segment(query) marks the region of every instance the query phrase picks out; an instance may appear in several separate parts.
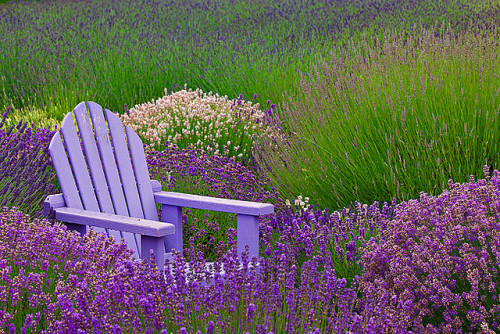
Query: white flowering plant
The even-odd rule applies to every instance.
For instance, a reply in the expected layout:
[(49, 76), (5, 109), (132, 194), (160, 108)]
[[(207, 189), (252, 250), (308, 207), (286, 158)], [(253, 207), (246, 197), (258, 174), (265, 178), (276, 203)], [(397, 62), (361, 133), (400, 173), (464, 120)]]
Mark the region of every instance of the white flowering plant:
[[(297, 210), (301, 210), (300, 211), (301, 214), (305, 212), (307, 209), (309, 205), (310, 198), (308, 197), (303, 197), (302, 195), (298, 195), (296, 199), (293, 200), (293, 209)], [(285, 202), (286, 206), (292, 208), (292, 205), (289, 199), (286, 199)]]
[(244, 159), (249, 160), (255, 137), (263, 135), (272, 138), (283, 138), (278, 126), (272, 124), (268, 115), (263, 111), (259, 109), (259, 104), (252, 105), (252, 102), (240, 99), (228, 100), (227, 95), (222, 97), (218, 94), (206, 93), (199, 89), (193, 90), (184, 85), (184, 89), (171, 94), (165, 89), (166, 95), (156, 100), (138, 105), (129, 110), (128, 114), (117, 114), (124, 124), (133, 129), (142, 139), (146, 145), (146, 149), (161, 151), (167, 146), (176, 146), (180, 148), (190, 148), (199, 149), (209, 154), (222, 154), (232, 157), (240, 161)]

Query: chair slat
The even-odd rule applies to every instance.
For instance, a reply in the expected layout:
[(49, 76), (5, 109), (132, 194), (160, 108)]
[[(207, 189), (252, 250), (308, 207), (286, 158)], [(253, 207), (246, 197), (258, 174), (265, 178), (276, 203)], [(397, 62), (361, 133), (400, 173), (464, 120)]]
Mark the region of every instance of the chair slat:
[[(61, 131), (66, 147), (69, 159), (74, 175), (83, 206), (85, 210), (100, 212), (100, 210), (87, 168), (87, 167), (76, 131), (71, 111), (69, 112), (63, 120), (61, 127)], [(102, 227), (98, 232), (106, 232)]]
[[(93, 125), (103, 167), (111, 197), (114, 210), (114, 212), (106, 208), (101, 212), (108, 213), (115, 213), (124, 216), (129, 216), (124, 194), (112, 148), (109, 134), (101, 106), (93, 102), (88, 101), (87, 104), (89, 110)], [(116, 231), (115, 232), (109, 231), (112, 234), (120, 235), (120, 239), (123, 237), (130, 248), (134, 250), (136, 255), (139, 255), (136, 239), (133, 233)]]
[[(84, 102), (81, 102), (75, 107), (73, 111), (75, 115), (86, 157), (97, 198), (101, 212), (111, 213), (115, 213), (104, 174), (101, 161), (99, 156), (88, 113)], [(107, 231), (116, 239), (121, 240), (121, 235), (112, 231)], [(95, 227), (96, 231), (101, 228)]]
[(151, 186), (148, 168), (147, 167), (143, 144), (138, 135), (129, 127), (125, 125), (125, 130), (127, 137), (133, 166), (141, 200), (143, 211), (146, 219), (155, 220), (159, 220)]
[(89, 174), (86, 167), (87, 167), (76, 131), (71, 111), (64, 118), (61, 127), (61, 131), (71, 165), (81, 198), (85, 210), (98, 211), (100, 210)]
[[(123, 126), (119, 118), (109, 110), (105, 109), (105, 111), (113, 146), (115, 151), (117, 165), (120, 175), (122, 185), (129, 212), (130, 217), (141, 218), (145, 218), (141, 205), (136, 205), (141, 202), (132, 166), (130, 154), (129, 153), (124, 131)], [(141, 237), (135, 234), (136, 243), (139, 256), (141, 256)]]
[(57, 131), (54, 135), (49, 146), (49, 151), (56, 173), (57, 178), (60, 185), (65, 202), (67, 207), (79, 209), (84, 209), (78, 191), (66, 154), (61, 138), (60, 131)]
[(87, 224), (95, 226), (110, 226), (114, 228), (144, 235), (156, 237), (161, 237), (175, 233), (175, 228), (173, 224), (132, 217), (118, 215), (91, 211), (71, 208), (63, 207), (54, 209), (55, 215), (55, 219), (76, 224)]
[[(49, 146), (49, 153), (51, 157), (62, 192), (63, 190), (64, 205), (71, 208), (83, 209), (83, 205), (71, 170), (61, 138), (59, 130), (53, 137)], [(68, 230), (75, 230), (83, 236), (88, 232), (88, 226), (77, 226), (70, 224), (67, 225)]]
[(136, 204), (140, 202), (139, 194), (136, 182), (129, 152), (127, 149), (127, 144), (123, 127), (119, 118), (107, 109), (105, 110), (113, 145), (115, 151), (117, 163), (120, 174), (122, 184), (128, 206), (130, 217), (144, 218), (144, 214), (141, 206)]
[(154, 193), (155, 202), (157, 203), (175, 206), (189, 207), (190, 208), (207, 210), (224, 212), (251, 215), (266, 215), (274, 212), (274, 207), (272, 204), (246, 201), (205, 196), (173, 192), (168, 192), (159, 190)]
[[(116, 115), (107, 109), (105, 109), (106, 117), (108, 122), (109, 130), (115, 151), (116, 159), (120, 173), (120, 177), (127, 204), (130, 217), (140, 218), (144, 218), (144, 213), (141, 205), (136, 204), (141, 202), (141, 201), (135, 180), (134, 171), (132, 168), (132, 164), (129, 152), (126, 148), (128, 147), (125, 138), (125, 134), (122, 123)], [(141, 256), (141, 237), (136, 234), (135, 239), (139, 256)]]

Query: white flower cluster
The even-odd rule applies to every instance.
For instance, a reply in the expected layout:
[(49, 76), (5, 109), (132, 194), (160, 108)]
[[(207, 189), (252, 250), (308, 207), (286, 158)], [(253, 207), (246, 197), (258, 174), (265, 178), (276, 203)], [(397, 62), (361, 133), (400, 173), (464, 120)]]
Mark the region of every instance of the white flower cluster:
[[(300, 207), (301, 212), (305, 211), (307, 210), (307, 206), (309, 202), (310, 198), (309, 197), (305, 197), (303, 201), (303, 195), (299, 195), (294, 201), (294, 205), (296, 209), (299, 209)], [(285, 202), (285, 204), (289, 207), (291, 207), (291, 203), (290, 200), (286, 199)]]
[[(145, 142), (148, 149), (160, 145), (168, 140), (171, 145), (176, 145), (180, 140), (187, 139), (189, 146), (217, 154), (220, 150), (228, 151), (231, 144), (230, 138), (247, 138), (246, 142), (252, 143), (251, 139), (254, 134), (267, 135), (273, 138), (281, 137), (277, 129), (263, 124), (265, 113), (259, 109), (259, 103), (252, 106), (252, 102), (241, 100), (240, 104), (236, 106), (236, 100), (228, 100), (227, 95), (222, 97), (218, 94), (204, 93), (199, 89), (192, 91), (192, 89), (186, 90), (187, 85), (183, 85), (185, 89), (168, 95), (167, 89), (165, 89), (165, 96), (156, 100), (135, 106), (129, 110), (129, 114), (117, 115), (123, 123), (133, 129)], [(244, 148), (233, 142), (232, 150), (238, 153), (240, 157), (249, 151), (251, 147)], [(241, 116), (243, 126), (239, 125), (237, 114)], [(210, 146), (210, 142), (216, 145)]]

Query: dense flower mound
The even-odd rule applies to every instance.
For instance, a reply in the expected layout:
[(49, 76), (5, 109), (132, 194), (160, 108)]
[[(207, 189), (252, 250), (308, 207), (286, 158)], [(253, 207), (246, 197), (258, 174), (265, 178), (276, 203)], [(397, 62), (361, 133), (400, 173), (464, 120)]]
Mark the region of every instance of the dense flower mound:
[(385, 204), (379, 210), (379, 203), (375, 202), (371, 206), (355, 203), (354, 211), (348, 208), (328, 214), (328, 209), (322, 210), (318, 206), (316, 211), (311, 204), (305, 209), (291, 206), (283, 210), (279, 210), (276, 214), (265, 217), (259, 226), (261, 233), (261, 242), (262, 246), (281, 250), (286, 249), (297, 262), (298, 268), (303, 262), (316, 257), (320, 257), (332, 262), (335, 266), (336, 276), (347, 279), (348, 283), (352, 282), (354, 277), (361, 273), (362, 263), (357, 262), (361, 253), (369, 239), (383, 232), (394, 214), (394, 205)]
[[(389, 222), (383, 235), (370, 240), (360, 259), (364, 269), (359, 279), (361, 293), (367, 301), (390, 295), (391, 299), (380, 311), (386, 314), (393, 314), (395, 319), (406, 324), (416, 332), (437, 333), (489, 333), (500, 330), (500, 289), (498, 285), (500, 258), (500, 174), (496, 169), (492, 178), (485, 165), (486, 178), (475, 182), (471, 175), (469, 183), (461, 184), (449, 181), (449, 190), (434, 198), (422, 193), (419, 199), (399, 204), (396, 209), (394, 219)], [(402, 305), (408, 306), (403, 311)]]
[(147, 144), (147, 149), (154, 148), (161, 151), (167, 146), (175, 145), (181, 148), (191, 147), (200, 149), (209, 153), (219, 153), (240, 158), (244, 157), (248, 159), (253, 146), (253, 138), (257, 135), (263, 135), (272, 139), (283, 138), (279, 128), (271, 118), (273, 106), (266, 112), (260, 110), (258, 103), (252, 106), (252, 102), (242, 100), (240, 95), (239, 99), (228, 100), (227, 96), (221, 97), (217, 94), (213, 95), (210, 91), (208, 95), (199, 89), (186, 91), (186, 84), (185, 89), (168, 95), (169, 90), (165, 89), (165, 96), (156, 100), (135, 106), (123, 115), (117, 114), (121, 119), (123, 123), (133, 129)]
[[(88, 300), (100, 289), (106, 289), (107, 282), (116, 274), (113, 268), (125, 260), (130, 260), (132, 251), (127, 249), (124, 243), (117, 244), (113, 239), (101, 234), (96, 234), (92, 230), (82, 238), (77, 233), (68, 231), (58, 223), (52, 224), (46, 219), (31, 221), (30, 216), (19, 211), (13, 206), (9, 211), (5, 206), (0, 213), (0, 328), (10, 331), (40, 333), (75, 332), (80, 325), (106, 322), (98, 309), (88, 309)], [(74, 306), (88, 312), (85, 318), (79, 317), (73, 310)], [(64, 326), (68, 321), (72, 323), (68, 328)]]
[[(48, 150), (48, 145), (55, 131), (48, 128), (36, 128), (33, 124), (27, 128), (27, 124), (20, 121), (17, 126), (12, 125), (5, 131), (1, 129), (10, 111), (8, 107), (0, 124), (0, 206), (15, 206), (28, 213), (33, 217), (42, 218), (41, 205), (46, 195), (54, 193), (54, 187), (52, 183), (55, 179), (52, 164)], [(15, 127), (18, 131), (13, 131)]]
[(201, 253), (191, 248), (190, 270), (185, 271), (185, 259), (176, 253), (163, 275), (148, 261), (132, 261), (124, 243), (116, 244), (113, 239), (91, 231), (83, 238), (58, 224), (52, 225), (45, 219), (29, 224), (29, 216), (13, 208), (9, 211), (4, 207), (0, 222), (0, 306), (0, 327), (12, 331), (49, 333), (126, 332), (166, 333), (175, 332), (193, 333), (197, 331), (239, 333), (243, 332), (262, 333), (300, 332), (322, 328), (337, 331), (349, 324), (351, 311), (356, 297), (355, 291), (347, 287), (345, 279), (337, 279), (332, 263), (316, 257), (303, 264), (299, 284), (295, 261), (288, 253), (281, 251), (266, 251), (266, 258), (260, 261), (259, 273), (255, 268), (255, 257), (250, 263), (244, 255), (241, 270), (234, 249), (213, 265), (215, 276), (206, 268)]

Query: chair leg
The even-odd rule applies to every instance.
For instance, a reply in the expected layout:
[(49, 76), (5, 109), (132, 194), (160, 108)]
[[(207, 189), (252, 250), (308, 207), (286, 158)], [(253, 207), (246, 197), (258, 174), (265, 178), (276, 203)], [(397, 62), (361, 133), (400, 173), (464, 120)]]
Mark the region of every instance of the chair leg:
[(141, 235), (141, 259), (150, 259), (150, 250), (153, 249), (156, 260), (156, 263), (159, 270), (163, 271), (164, 267), (165, 260), (164, 237), (156, 237)]
[(87, 227), (86, 225), (70, 223), (66, 222), (67, 230), (71, 231), (75, 231), (79, 232), (81, 237), (83, 237), (86, 235), (87, 231)]
[(259, 254), (259, 216), (255, 216), (239, 214), (237, 216), (237, 249), (238, 257), (241, 262), (241, 253), (245, 251), (245, 246), (248, 245), (249, 247), (249, 262), (253, 256), (258, 258)]
[(162, 221), (173, 224), (175, 227), (175, 234), (165, 236), (165, 250), (167, 253), (174, 249), (180, 252), (180, 254), (183, 254), (183, 250), (182, 212), (182, 207), (178, 206), (174, 206), (163, 204), (162, 207)]

